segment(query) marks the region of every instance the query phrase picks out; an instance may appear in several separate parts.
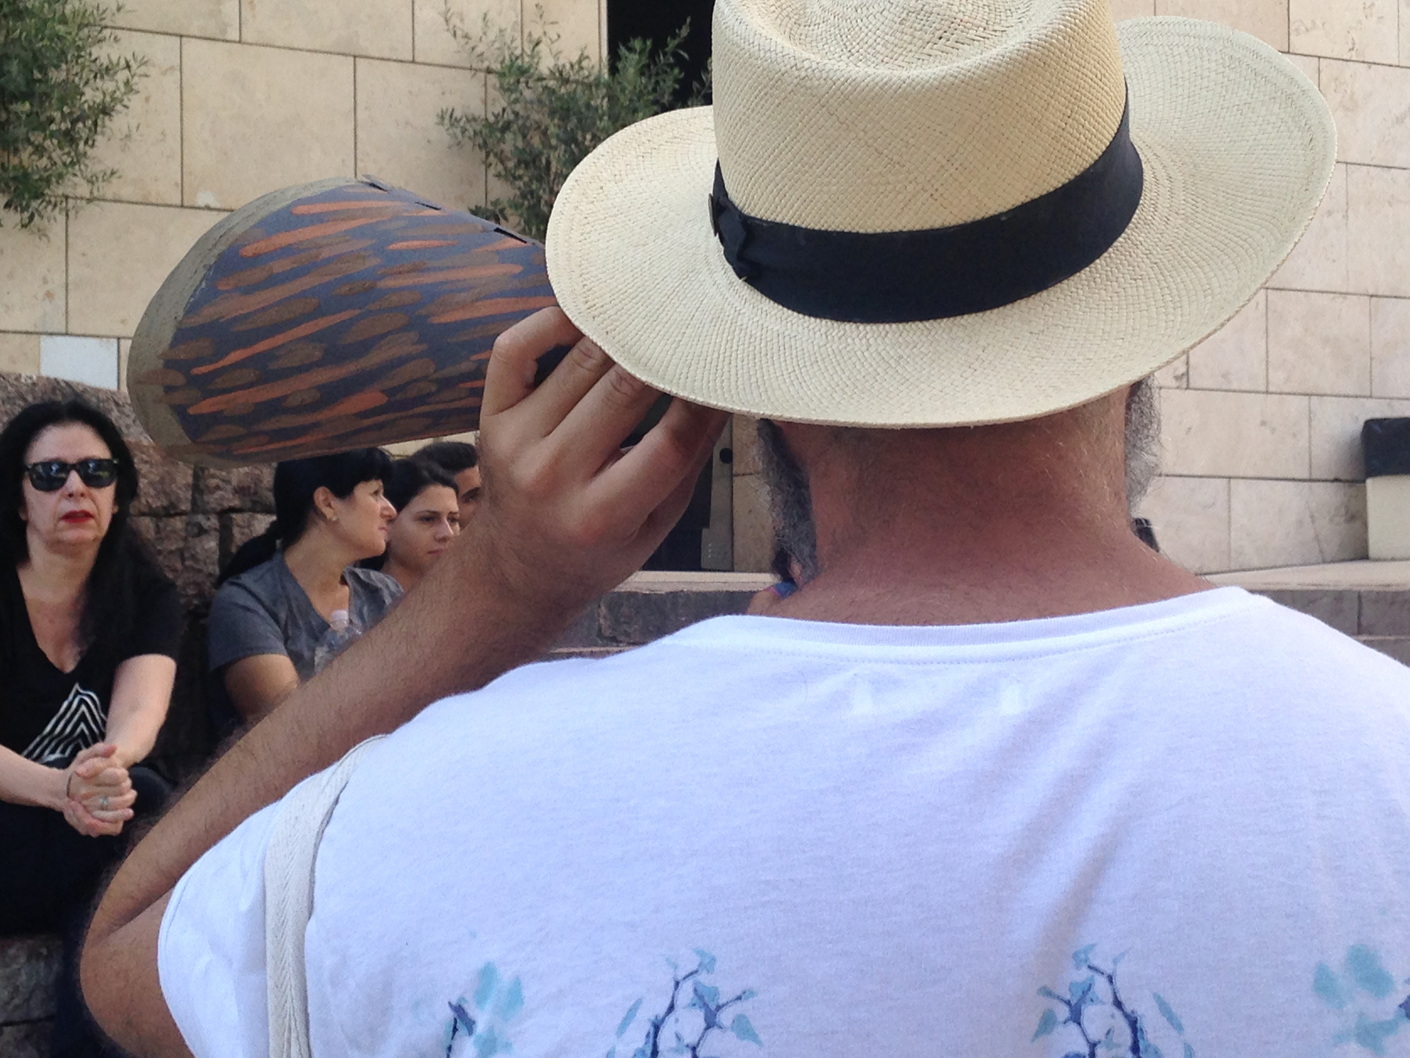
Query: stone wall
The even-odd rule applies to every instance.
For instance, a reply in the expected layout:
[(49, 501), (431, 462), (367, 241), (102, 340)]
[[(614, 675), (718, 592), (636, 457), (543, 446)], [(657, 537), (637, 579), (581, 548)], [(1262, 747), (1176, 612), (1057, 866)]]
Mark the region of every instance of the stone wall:
[[(444, 25), (445, 0), (127, 0), (115, 17), (118, 52), (143, 54), (149, 62), (138, 94), (98, 148), (96, 163), (120, 171), (95, 202), (80, 203), (42, 230), (21, 231), (8, 213), (0, 217), (0, 371), (43, 374), (117, 387), (130, 338), (152, 293), (196, 239), (227, 212), (270, 190), (332, 176), (374, 175), (448, 206), (474, 209), (492, 195), (482, 158), (467, 147), (453, 147), (435, 117), (442, 107), (484, 112), (487, 75), (473, 68)], [(543, 0), (543, 14), (564, 53), (601, 55), (606, 0)], [(474, 30), (486, 14), (499, 26), (534, 23), (536, 0), (451, 0), (450, 12)]]
[(1143, 506), (1169, 555), (1200, 572), (1340, 561), (1366, 557), (1364, 475), (1359, 444), (1360, 423), (1368, 417), (1410, 415), (1410, 4), (1403, 0), (1112, 0), (1117, 17), (1171, 13), (1213, 19), (1257, 35), (1289, 56), (1319, 86), (1333, 113), (1339, 137), (1338, 162), (1327, 197), (1301, 244), (1250, 305), (1222, 330), (1162, 372), (1164, 474)]
[[(152, 61), (138, 100), (101, 149), (101, 160), (123, 171), (101, 198), (56, 221), (45, 235), (0, 226), (0, 370), (37, 372), (117, 386), (128, 339), (150, 295), (191, 243), (226, 211), (270, 189), (323, 176), (370, 172), (453, 206), (474, 207), (491, 193), (480, 158), (450, 145), (434, 119), (440, 106), (484, 107), (488, 88), (484, 73), (470, 68), (443, 26), (443, 0), (129, 0), (119, 18), (122, 49), (142, 52)], [(1165, 471), (1142, 508), (1170, 556), (1200, 572), (1339, 561), (1366, 555), (1364, 488), (1358, 440), (1362, 419), (1410, 411), (1410, 0), (1111, 0), (1116, 18), (1173, 14), (1213, 19), (1253, 33), (1289, 55), (1328, 98), (1340, 135), (1339, 160), (1328, 196), (1301, 246), (1242, 314), (1161, 374)], [(736, 569), (764, 569), (770, 554), (767, 515), (749, 445), (750, 423), (737, 423), (734, 514)], [(543, 6), (566, 51), (602, 54), (606, 0), (546, 0)], [(532, 15), (535, 0), (452, 0), (451, 11), (474, 26), (485, 13), (502, 26)]]

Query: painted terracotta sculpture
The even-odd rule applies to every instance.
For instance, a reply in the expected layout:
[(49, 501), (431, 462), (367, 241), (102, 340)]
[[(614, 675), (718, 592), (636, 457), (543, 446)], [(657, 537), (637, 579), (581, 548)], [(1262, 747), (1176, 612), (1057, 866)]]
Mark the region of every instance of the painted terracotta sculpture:
[(232, 213), (198, 241), (155, 295), (134, 335), (127, 381), (137, 412), (154, 440), (177, 459), (208, 466), (238, 466), (467, 431), (476, 428), (488, 356), (498, 334), (525, 316), (554, 302), (541, 245), (467, 213), (448, 210), (372, 181), (339, 179), (273, 192)]

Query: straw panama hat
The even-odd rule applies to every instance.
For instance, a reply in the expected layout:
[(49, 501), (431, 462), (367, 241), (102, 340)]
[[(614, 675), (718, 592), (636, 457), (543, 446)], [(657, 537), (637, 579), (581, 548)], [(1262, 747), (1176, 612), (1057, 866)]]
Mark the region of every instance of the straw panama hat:
[(547, 265), (556, 296), (573, 323), (633, 374), (666, 392), (727, 410), (794, 421), (880, 427), (976, 424), (1031, 418), (1074, 406), (1149, 375), (1218, 328), (1245, 304), (1294, 247), (1318, 206), (1333, 171), (1336, 132), (1317, 89), (1283, 56), (1251, 36), (1208, 22), (1163, 16), (1113, 23), (1105, 0), (717, 0), (713, 22), (714, 105), (660, 114), (612, 135), (572, 172), (557, 199), (547, 233)]

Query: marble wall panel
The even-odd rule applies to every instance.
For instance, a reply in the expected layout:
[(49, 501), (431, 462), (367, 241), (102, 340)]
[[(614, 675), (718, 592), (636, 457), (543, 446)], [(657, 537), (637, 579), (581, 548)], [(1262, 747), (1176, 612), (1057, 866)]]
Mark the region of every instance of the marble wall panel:
[(62, 214), (43, 224), (22, 229), (12, 215), (6, 214), (0, 220), (0, 329), (36, 332), (63, 332), (66, 328), (66, 219)]
[(1177, 476), (1307, 478), (1309, 470), (1308, 400), (1306, 396), (1171, 389), (1161, 390), (1162, 436), (1162, 471)]
[[(447, 25), (446, 13), (448, 7), (451, 20), (458, 29), (478, 39), (489, 29), (491, 36), (500, 29), (510, 31), (518, 38), (522, 15), (520, 0), (449, 0), (448, 6), (446, 0), (414, 0), (414, 56), (416, 62), (469, 67), (478, 65), (462, 44), (455, 39)], [(532, 2), (528, 8), (532, 15)]]
[(1349, 287), (1356, 292), (1387, 296), (1410, 297), (1410, 170), (1355, 165), (1347, 167), (1347, 252)]
[(1362, 395), (1370, 394), (1370, 299), (1363, 296), (1292, 291), (1269, 291), (1268, 296), (1268, 389), (1274, 392)]
[(1267, 389), (1268, 371), (1268, 293), (1260, 290), (1251, 302), (1219, 330), (1189, 352), (1188, 383), (1191, 388), (1208, 389), (1261, 391)]
[(1320, 86), (1335, 120), (1338, 137), (1338, 159), (1343, 162), (1410, 168), (1410, 68), (1324, 59), (1321, 63)]
[(36, 334), (0, 332), (0, 372), (34, 374), (38, 373), (40, 361), (39, 354), (40, 336)]
[(1365, 486), (1346, 483), (1261, 480), (1233, 480), (1230, 484), (1230, 561), (1232, 569), (1255, 569), (1349, 561), (1366, 557)]
[(112, 17), (112, 24), (119, 27), (187, 36), (216, 38), (234, 41), (239, 38), (240, 20), (240, 0), (124, 0)]
[(1156, 0), (1156, 14), (1184, 16), (1218, 22), (1257, 36), (1282, 52), (1288, 50), (1288, 0)]
[(1337, 292), (1349, 291), (1347, 253), (1347, 174), (1345, 165), (1337, 165), (1319, 208), (1303, 236), (1286, 261), (1267, 282), (1269, 287), (1319, 290)]
[(413, 14), (409, 0), (241, 0), (241, 38), (242, 42), (383, 58), (412, 59)]
[(1292, 51), (1329, 57), (1379, 63), (1395, 63), (1397, 58), (1397, 0), (1289, 0), (1289, 46)]
[(130, 337), (157, 288), (196, 240), (223, 216), (221, 212), (128, 203), (96, 202), (77, 212), (71, 220), (68, 281), (71, 292), (70, 330), (79, 334)]
[(329, 177), (354, 175), (354, 101), (353, 58), (277, 48), (188, 40), (183, 41), (184, 198), (187, 205), (233, 209), (271, 190)]
[(181, 41), (176, 36), (117, 30), (113, 44), (105, 50), (110, 53), (141, 55), (148, 60), (136, 93), (125, 110), (116, 115), (92, 154), (94, 168), (117, 170), (117, 175), (102, 187), (100, 196), (108, 199), (177, 205), (181, 203)]
[(1371, 303), (1371, 349), (1372, 395), (1384, 397), (1410, 397), (1410, 299), (1372, 298)]
[(467, 144), (452, 146), (448, 134), (435, 120), (442, 107), (483, 112), (485, 74), (462, 69), (357, 59), (357, 173), (374, 175), (392, 184), (406, 187), (431, 201), (453, 208), (472, 211), (485, 201), (485, 168), (482, 156)]

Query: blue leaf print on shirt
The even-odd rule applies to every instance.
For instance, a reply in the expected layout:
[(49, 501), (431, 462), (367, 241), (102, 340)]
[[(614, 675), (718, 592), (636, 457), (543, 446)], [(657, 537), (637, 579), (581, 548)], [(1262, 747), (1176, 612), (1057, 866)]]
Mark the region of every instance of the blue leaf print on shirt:
[[(505, 980), (492, 963), (486, 963), (478, 973), (472, 1000), (462, 996), (447, 1004), (452, 1015), (445, 1040), (445, 1058), (473, 1054), (474, 1058), (490, 1058), (514, 1050), (508, 1035), (508, 1024), (520, 1013), (524, 1004), (522, 986), (518, 976)], [(461, 1040), (468, 1041), (468, 1046), (456, 1047)]]
[[(756, 996), (755, 990), (745, 989), (726, 999), (719, 987), (703, 979), (715, 972), (716, 960), (714, 955), (696, 948), (697, 966), (692, 970), (683, 974), (673, 962), (671, 992), (661, 1012), (651, 1017), (642, 1043), (632, 1054), (631, 1058), (659, 1058), (663, 1052), (700, 1058), (701, 1049), (714, 1033), (730, 1033), (739, 1041), (762, 1047), (762, 1042), (748, 1017), (740, 1011), (727, 1020), (724, 1013)], [(616, 1035), (621, 1038), (635, 1020), (645, 997), (632, 1004), (619, 1023)], [(617, 1046), (607, 1051), (607, 1058), (617, 1058)], [(683, 999), (682, 991), (688, 984), (688, 999)]]
[[(1073, 967), (1086, 975), (1069, 983), (1066, 997), (1046, 986), (1039, 989), (1038, 994), (1057, 1004), (1059, 1009), (1050, 1007), (1043, 1012), (1030, 1043), (1070, 1027), (1069, 1036), (1079, 1037), (1083, 1050), (1068, 1051), (1064, 1058), (1097, 1058), (1098, 1053), (1121, 1053), (1133, 1058), (1164, 1058), (1160, 1049), (1149, 1037), (1145, 1019), (1122, 993), (1116, 979), (1117, 969), (1125, 953), (1116, 956), (1103, 966), (1091, 961), (1097, 945), (1090, 943), (1072, 954)], [(1162, 1017), (1179, 1036), (1184, 1058), (1194, 1058), (1194, 1048), (1184, 1039), (1185, 1030), (1181, 1020), (1162, 996), (1152, 993), (1155, 1003)]]
[(1339, 1015), (1342, 1026), (1332, 1037), (1333, 1046), (1352, 1043), (1378, 1056), (1387, 1054), (1387, 1041), (1403, 1032), (1410, 1034), (1410, 995), (1397, 1005), (1393, 1001), (1398, 995), (1394, 976), (1386, 969), (1380, 953), (1366, 944), (1355, 944), (1347, 948), (1343, 961), (1343, 970), (1340, 975), (1324, 962), (1318, 963), (1313, 972), (1313, 992), (1324, 1005)]

